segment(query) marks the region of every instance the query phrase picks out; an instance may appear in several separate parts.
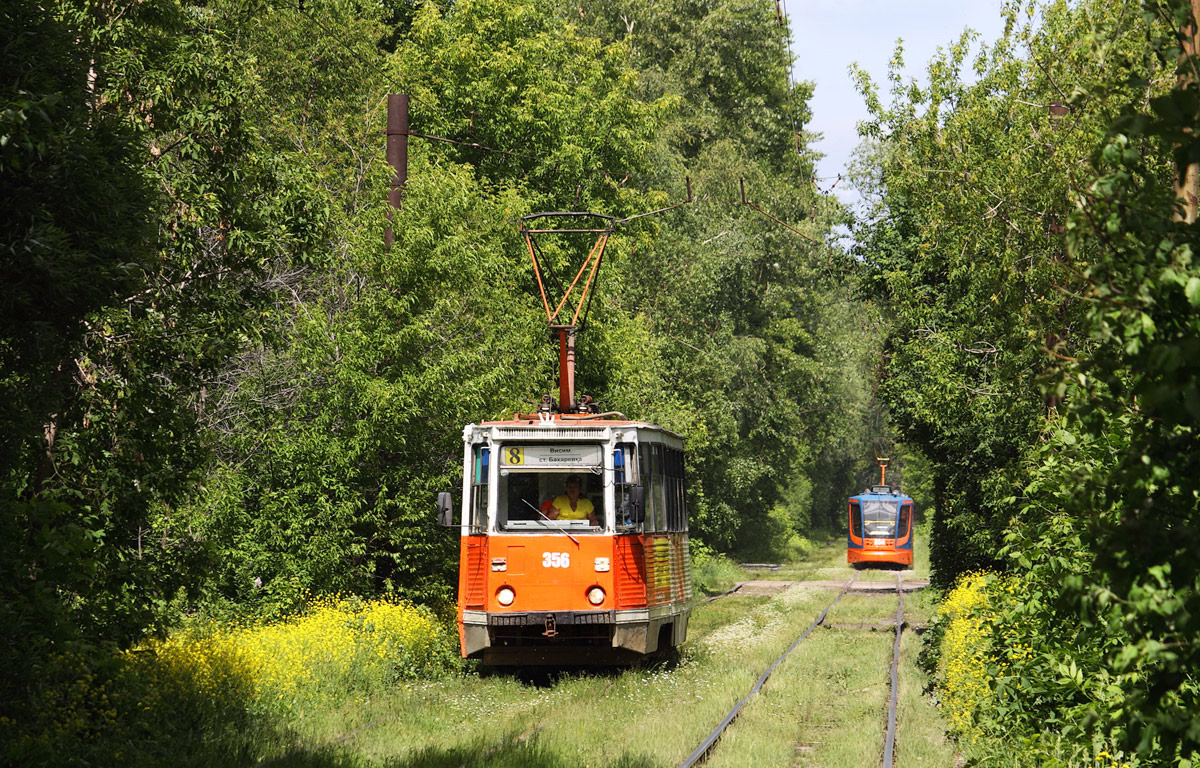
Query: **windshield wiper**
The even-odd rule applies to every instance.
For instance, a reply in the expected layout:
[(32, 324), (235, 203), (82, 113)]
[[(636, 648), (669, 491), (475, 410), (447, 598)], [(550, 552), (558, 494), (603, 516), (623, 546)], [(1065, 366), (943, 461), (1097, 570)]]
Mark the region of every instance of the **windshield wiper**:
[[(545, 527), (555, 531), (566, 536), (574, 542), (577, 547), (579, 546), (578, 540), (568, 532), (559, 527), (546, 525)], [(535, 511), (541, 518), (547, 522), (552, 522), (540, 509), (532, 504), (526, 499), (522, 498), (521, 501)]]

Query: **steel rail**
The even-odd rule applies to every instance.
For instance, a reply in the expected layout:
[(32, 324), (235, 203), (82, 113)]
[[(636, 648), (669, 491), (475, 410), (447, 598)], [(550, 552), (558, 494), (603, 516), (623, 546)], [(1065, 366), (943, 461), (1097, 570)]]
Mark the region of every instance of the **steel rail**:
[(764, 671), (750, 691), (740, 700), (735, 705), (720, 723), (705, 739), (677, 768), (690, 768), (705, 758), (722, 734), (738, 715), (747, 702), (761, 689), (773, 672), (796, 647), (818, 626), (823, 623), (828, 613), (848, 591), (859, 575), (856, 571), (843, 587), (838, 595), (794, 642)]
[(897, 582), (898, 604), (896, 616), (895, 635), (891, 668), (891, 685), (887, 729), (885, 739), (882, 768), (892, 768), (893, 762), (896, 728), (898, 696), (898, 670), (900, 655), (901, 636), (903, 627), (903, 585), (902, 576), (897, 574)]
[(703, 600), (703, 603), (707, 604), (719, 599), (733, 594), (739, 591), (746, 582), (739, 582), (731, 589), (709, 597)]

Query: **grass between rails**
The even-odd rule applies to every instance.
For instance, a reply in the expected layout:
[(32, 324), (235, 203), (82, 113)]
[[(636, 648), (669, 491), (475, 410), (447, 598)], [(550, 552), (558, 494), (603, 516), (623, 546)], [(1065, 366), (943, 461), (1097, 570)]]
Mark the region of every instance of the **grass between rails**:
[(880, 675), (890, 650), (887, 633), (817, 628), (777, 670), (759, 697), (750, 704), (718, 745), (708, 763), (713, 768), (774, 765), (829, 766), (876, 766), (879, 761), (881, 710), (887, 699), (886, 677)]
[[(533, 765), (551, 755), (579, 765), (674, 765), (748, 689), (750, 682), (833, 597), (832, 591), (800, 587), (771, 599), (734, 597), (697, 610), (692, 623), (692, 649), (676, 664), (641, 675), (627, 673), (603, 690), (585, 676), (558, 684), (559, 691), (575, 690), (578, 695), (562, 700), (566, 719), (545, 727), (532, 726), (538, 734), (527, 747), (510, 749), (517, 765), (523, 753)], [(789, 659), (711, 755), (710, 765), (876, 765), (882, 749), (893, 631), (835, 628), (817, 630)], [(912, 764), (953, 766), (954, 755), (932, 700), (922, 694), (924, 683), (915, 663), (920, 641), (911, 631), (904, 636), (900, 716), (903, 730), (897, 753)], [(831, 625), (888, 624), (895, 616), (895, 595), (849, 595), (828, 617)], [(812, 562), (770, 573), (770, 578), (818, 575), (824, 580), (840, 580), (849, 576), (842, 549), (835, 544), (822, 550)], [(744, 672), (722, 675), (714, 666), (715, 648), (725, 648), (743, 664)], [(930, 611), (927, 599), (909, 597), (909, 622), (924, 623)], [(862, 573), (882, 581), (895, 580), (897, 573), (867, 571)], [(769, 653), (760, 641), (766, 633), (777, 636)], [(698, 690), (702, 686), (725, 696), (724, 704)], [(750, 601), (755, 605), (748, 618), (733, 620)], [(629, 734), (614, 750), (612, 733)], [(623, 708), (613, 712), (613, 698)]]
[[(852, 594), (846, 594), (828, 614), (825, 624), (813, 632), (778, 669), (757, 700), (750, 704), (715, 749), (708, 764), (715, 767), (777, 765), (812, 766), (878, 766), (882, 754), (890, 685), (890, 669), (897, 598), (894, 593)], [(934, 610), (932, 593), (906, 594), (904, 618), (907, 628), (902, 635), (895, 763), (900, 766), (955, 766), (955, 750), (945, 735), (945, 724), (933, 698), (925, 693), (926, 681), (916, 662), (923, 643), (913, 628), (925, 625)], [(831, 542), (806, 563), (788, 565), (765, 579), (841, 581), (853, 572), (845, 562), (842, 542)], [(929, 568), (925, 532), (918, 528), (912, 572), (903, 574), (906, 580), (927, 578)], [(895, 582), (897, 571), (865, 570), (858, 573), (858, 582)]]

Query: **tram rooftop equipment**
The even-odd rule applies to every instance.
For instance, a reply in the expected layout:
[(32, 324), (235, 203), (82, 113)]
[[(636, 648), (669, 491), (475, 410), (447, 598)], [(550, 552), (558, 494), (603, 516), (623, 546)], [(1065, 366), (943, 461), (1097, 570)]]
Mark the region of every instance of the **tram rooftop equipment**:
[[(536, 412), (464, 427), (462, 501), (456, 510), (450, 493), (438, 494), (438, 521), (460, 531), (458, 622), (462, 655), (490, 664), (557, 665), (624, 663), (667, 650), (684, 642), (692, 604), (682, 436), (613, 411), (601, 413), (590, 397), (575, 394), (575, 335), (583, 329), (607, 242), (617, 225), (631, 221), (588, 212), (554, 212), (523, 217), (519, 226), (532, 262), (549, 328), (559, 347), (559, 394), (544, 396)], [(537, 243), (538, 236), (594, 233), (596, 241), (569, 284), (561, 279)], [(566, 219), (602, 223), (597, 227), (540, 228), (533, 221)], [(669, 210), (692, 200), (689, 180), (687, 201), (642, 216)]]

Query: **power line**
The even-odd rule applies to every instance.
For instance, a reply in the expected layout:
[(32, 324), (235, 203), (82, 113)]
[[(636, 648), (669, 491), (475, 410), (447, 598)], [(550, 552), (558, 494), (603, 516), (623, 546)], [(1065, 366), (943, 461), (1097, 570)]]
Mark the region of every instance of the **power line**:
[(502, 154), (514, 157), (518, 157), (537, 161), (541, 159), (533, 155), (492, 148), (478, 143), (461, 141), (437, 136), (422, 134), (411, 130), (406, 132), (408, 135), (429, 140), (438, 141), (494, 153)]

